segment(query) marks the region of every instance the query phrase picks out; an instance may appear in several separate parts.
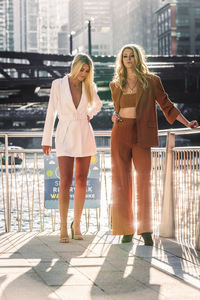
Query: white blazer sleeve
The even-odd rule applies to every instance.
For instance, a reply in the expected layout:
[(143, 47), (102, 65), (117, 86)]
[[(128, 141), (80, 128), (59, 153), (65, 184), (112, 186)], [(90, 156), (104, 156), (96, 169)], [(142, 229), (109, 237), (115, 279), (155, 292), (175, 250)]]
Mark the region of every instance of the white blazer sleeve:
[(55, 121), (57, 113), (57, 97), (58, 99), (57, 92), (58, 92), (57, 89), (55, 80), (54, 80), (51, 87), (50, 94), (49, 102), (46, 116), (44, 128), (42, 141), (42, 145), (52, 146), (52, 137), (54, 126)]
[(102, 102), (99, 97), (97, 93), (97, 88), (95, 84), (93, 84), (93, 97), (94, 97), (92, 106), (89, 106), (88, 111), (88, 115), (90, 118), (91, 120), (95, 114), (96, 115), (99, 111), (100, 111), (102, 106)]

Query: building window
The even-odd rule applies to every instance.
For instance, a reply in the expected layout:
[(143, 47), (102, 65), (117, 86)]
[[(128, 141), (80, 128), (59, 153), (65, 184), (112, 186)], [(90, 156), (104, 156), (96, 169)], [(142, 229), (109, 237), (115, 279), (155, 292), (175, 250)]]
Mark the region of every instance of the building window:
[(189, 26), (189, 19), (185, 18), (183, 19), (177, 19), (176, 21), (176, 25), (182, 27)]
[(200, 41), (200, 34), (197, 34), (195, 41), (196, 39), (196, 41)]
[(194, 8), (194, 13), (196, 16), (200, 16), (200, 8), (199, 7), (195, 7), (197, 8)]
[(200, 28), (200, 19), (196, 19), (195, 22), (195, 26), (196, 28)]

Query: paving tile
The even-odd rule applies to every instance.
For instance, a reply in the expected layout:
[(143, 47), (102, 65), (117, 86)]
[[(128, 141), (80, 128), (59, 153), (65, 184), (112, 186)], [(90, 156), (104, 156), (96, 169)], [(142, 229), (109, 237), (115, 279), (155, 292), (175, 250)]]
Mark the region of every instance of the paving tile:
[(40, 245), (34, 244), (29, 244), (29, 243), (25, 245), (18, 249), (18, 252), (22, 254), (24, 258), (28, 259), (32, 259), (39, 258), (43, 260), (50, 260), (54, 258), (59, 258), (55, 251), (53, 251), (47, 246), (43, 244), (38, 244)]
[(105, 258), (98, 257), (94, 258), (92, 257), (89, 257), (85, 258), (72, 258), (70, 261), (70, 265), (78, 267), (81, 266), (89, 266), (93, 267), (98, 266), (102, 266), (103, 263), (104, 265)]
[[(23, 259), (23, 258), (22, 254), (17, 251), (13, 252), (9, 253), (11, 252), (6, 252), (0, 253), (0, 262), (5, 259), (5, 260), (8, 259)], [(1, 262), (0, 264), (1, 266)]]
[(90, 251), (86, 249), (85, 249), (84, 253), (83, 251), (73, 251), (61, 252), (57, 252), (57, 255), (65, 261), (69, 263), (70, 263), (73, 258), (84, 258), (92, 256)]
[[(108, 264), (106, 265), (105, 265), (97, 267), (91, 267), (86, 266), (84, 267), (80, 267), (76, 268), (80, 273), (85, 275), (88, 278), (94, 282), (99, 275), (104, 276), (104, 275), (107, 276), (110, 274), (112, 278), (112, 274), (115, 275), (118, 270), (117, 270), (109, 264)], [(121, 271), (120, 274), (122, 273)]]
[[(165, 276), (163, 280), (163, 276), (161, 273), (158, 278), (158, 276), (157, 275), (154, 279), (154, 283), (156, 280), (156, 284), (160, 285), (160, 293), (170, 299), (178, 299), (191, 300), (196, 299), (194, 300), (200, 299), (200, 291), (193, 287), (189, 285), (188, 285), (181, 281), (172, 277), (170, 279), (170, 276), (166, 278)], [(150, 287), (154, 289), (154, 285), (152, 283)], [(151, 283), (153, 281), (152, 279)]]
[(57, 295), (58, 295), (64, 300), (75, 300), (79, 299), (84, 300), (110, 300), (114, 299), (112, 297), (107, 295), (106, 293), (96, 286), (86, 286), (80, 285), (82, 286), (77, 285), (76, 288), (73, 286), (62, 286), (52, 287)]
[(37, 270), (37, 273), (43, 280), (48, 286), (54, 286), (54, 285), (58, 286), (67, 285), (71, 285), (76, 286), (77, 284), (82, 285), (91, 285), (93, 284), (91, 280), (90, 280), (84, 275), (77, 271), (76, 268), (70, 267), (69, 267), (64, 270), (58, 271), (60, 270), (55, 270), (52, 268), (46, 269), (48, 270), (44, 272), (44, 271)]
[(109, 255), (110, 249), (112, 245), (113, 244), (93, 244), (95, 243), (91, 244), (86, 248), (91, 251), (91, 255), (95, 255), (99, 257), (104, 257), (108, 255)]
[[(135, 292), (137, 296), (142, 295), (140, 294), (144, 292), (144, 288), (148, 290), (147, 296), (148, 293), (151, 297), (151, 293), (155, 297), (150, 298), (155, 300), (157, 296), (156, 292), (143, 284), (135, 280), (131, 277), (126, 278), (124, 277), (125, 278), (120, 278), (120, 280), (114, 280), (113, 284), (109, 284), (105, 283), (99, 279), (94, 282), (105, 291), (105, 293), (111, 296), (115, 299), (131, 299)], [(143, 299), (139, 297), (134, 299)], [(149, 298), (145, 298), (148, 299), (150, 299)]]
[[(17, 274), (5, 274), (4, 280), (2, 280), (1, 285), (2, 292), (4, 297), (8, 300), (14, 300), (18, 299), (23, 300), (36, 300), (34, 299), (41, 300), (58, 300), (59, 298), (48, 286), (44, 285), (44, 283), (41, 279), (35, 272), (28, 272), (26, 273), (21, 275)], [(1, 281), (1, 276), (0, 279)]]
[(63, 261), (62, 261), (55, 259), (54, 260), (50, 262), (46, 262), (40, 261), (40, 263), (39, 263), (32, 268), (37, 272), (55, 272), (66, 272), (69, 267), (69, 264)]
[(168, 300), (170, 299), (164, 296), (159, 293), (159, 288), (158, 286), (158, 291), (156, 292), (149, 288), (142, 288), (144, 289), (137, 291), (139, 290), (134, 290), (132, 291), (131, 289), (126, 291), (127, 292), (123, 292), (116, 295), (114, 295), (114, 299), (117, 300), (122, 300), (120, 299), (127, 300)]

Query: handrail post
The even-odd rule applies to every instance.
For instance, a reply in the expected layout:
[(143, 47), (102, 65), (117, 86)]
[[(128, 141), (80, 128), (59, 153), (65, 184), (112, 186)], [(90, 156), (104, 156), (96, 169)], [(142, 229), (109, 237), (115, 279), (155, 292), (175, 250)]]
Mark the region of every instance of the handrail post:
[(169, 238), (175, 237), (175, 228), (174, 209), (174, 205), (173, 184), (173, 149), (175, 145), (175, 135), (171, 133), (168, 132), (167, 136), (166, 145), (166, 161), (164, 179), (164, 185), (163, 198), (162, 205), (161, 222), (159, 230), (159, 235), (163, 237), (171, 237)]
[(11, 218), (10, 203), (9, 186), (9, 163), (8, 158), (9, 160), (8, 153), (8, 134), (5, 134), (5, 158), (6, 174), (6, 191), (7, 207), (7, 221), (6, 232), (10, 232), (11, 222)]
[(196, 235), (195, 238), (195, 248), (196, 250), (200, 250), (200, 207), (199, 205), (198, 217), (197, 221), (197, 225), (195, 235)]

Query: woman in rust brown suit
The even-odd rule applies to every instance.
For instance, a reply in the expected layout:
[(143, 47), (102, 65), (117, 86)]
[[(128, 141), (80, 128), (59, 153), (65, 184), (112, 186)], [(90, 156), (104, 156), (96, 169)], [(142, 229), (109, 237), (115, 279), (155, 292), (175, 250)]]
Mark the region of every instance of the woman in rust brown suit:
[(112, 131), (111, 140), (112, 178), (112, 229), (114, 235), (123, 235), (122, 243), (131, 242), (135, 231), (134, 224), (132, 202), (132, 160), (136, 169), (137, 199), (137, 232), (143, 237), (145, 245), (153, 245), (152, 235), (152, 213), (151, 190), (150, 176), (151, 168), (151, 147), (158, 146), (158, 134), (156, 108), (156, 102), (160, 106), (168, 122), (171, 124), (176, 120), (191, 128), (198, 126), (198, 121), (193, 121), (189, 122), (172, 103), (164, 90), (159, 77), (149, 72), (144, 57), (142, 48), (137, 45), (130, 44), (123, 47), (120, 52), (117, 59), (114, 79), (110, 84), (113, 102), (115, 111), (112, 117), (114, 124)]

